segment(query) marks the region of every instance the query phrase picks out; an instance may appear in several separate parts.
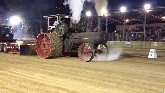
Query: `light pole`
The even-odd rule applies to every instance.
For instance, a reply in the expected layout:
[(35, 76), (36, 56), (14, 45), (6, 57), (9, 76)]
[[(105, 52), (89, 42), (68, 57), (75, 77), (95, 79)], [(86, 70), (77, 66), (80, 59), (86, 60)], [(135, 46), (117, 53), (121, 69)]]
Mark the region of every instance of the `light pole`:
[(121, 7), (120, 8), (120, 12), (124, 14), (124, 21), (123, 34), (123, 40), (124, 42), (125, 34), (125, 13), (127, 10), (128, 9), (124, 6), (123, 6)]
[[(129, 19), (127, 19), (125, 20), (125, 24), (126, 26), (129, 21)], [(127, 31), (125, 37), (126, 35), (126, 41), (128, 41), (128, 33)]]
[(151, 5), (149, 4), (145, 4), (144, 7), (144, 11), (145, 9), (144, 14), (145, 14), (144, 19), (144, 29), (143, 27), (144, 31), (144, 41), (146, 41), (146, 38), (145, 40), (146, 36), (146, 21), (147, 17), (145, 16), (147, 16), (147, 12), (149, 12), (149, 10), (151, 7)]
[(108, 16), (106, 16), (106, 32), (108, 32)]
[(87, 11), (86, 14), (87, 17), (89, 17), (93, 14), (89, 11)]

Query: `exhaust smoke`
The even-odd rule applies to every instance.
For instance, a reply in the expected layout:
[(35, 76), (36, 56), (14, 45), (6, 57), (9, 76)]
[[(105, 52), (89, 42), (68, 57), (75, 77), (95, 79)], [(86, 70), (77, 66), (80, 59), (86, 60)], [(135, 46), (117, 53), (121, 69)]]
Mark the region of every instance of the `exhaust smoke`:
[(21, 39), (22, 40), (23, 39), (27, 39), (25, 40), (30, 39), (34, 38), (34, 36), (30, 34), (29, 33), (29, 32), (24, 29), (16, 29), (18, 30), (14, 31), (14, 37), (12, 38), (20, 40)]
[[(34, 34), (29, 33), (32, 32), (30, 30), (32, 29), (30, 29), (31, 25), (26, 24), (28, 23), (23, 23), (27, 25), (25, 26), (22, 25), (24, 24), (20, 24), (13, 26), (14, 37), (12, 38), (19, 40), (23, 40), (23, 39), (27, 40), (30, 39), (34, 39), (35, 35), (34, 37)], [(23, 20), (22, 22), (24, 22)], [(30, 32), (29, 32), (29, 31), (30, 31)]]
[(122, 49), (120, 48), (113, 48), (109, 49), (109, 54), (99, 54), (95, 57), (94, 58), (92, 61), (111, 61), (119, 59), (119, 57), (120, 57), (122, 53)]
[(95, 7), (98, 14), (98, 16), (103, 16), (103, 12), (106, 8), (107, 9), (108, 2), (106, 1), (108, 0), (95, 0)]
[(83, 5), (85, 1), (86, 0), (68, 0), (64, 2), (64, 5), (67, 5), (68, 4), (72, 14), (73, 20), (71, 21), (76, 22), (76, 25), (80, 20), (81, 16), (81, 12), (83, 9)]
[(102, 12), (103, 14), (103, 10), (107, 9), (108, 2), (106, 1), (108, 0), (66, 0), (64, 3), (64, 5), (69, 5), (69, 7), (71, 11), (73, 19), (72, 21), (77, 23), (76, 24), (80, 21), (81, 15), (81, 13), (83, 9), (83, 5), (85, 1), (92, 2), (96, 3), (95, 4), (95, 7), (98, 14), (98, 16), (103, 16)]

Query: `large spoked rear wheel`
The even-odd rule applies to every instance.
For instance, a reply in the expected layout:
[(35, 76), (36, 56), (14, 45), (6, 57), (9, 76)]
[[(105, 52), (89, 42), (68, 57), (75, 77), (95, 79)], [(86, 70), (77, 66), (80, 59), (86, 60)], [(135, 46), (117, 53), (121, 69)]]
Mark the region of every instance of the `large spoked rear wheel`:
[(37, 38), (36, 46), (37, 44), (36, 48), (37, 54), (42, 58), (46, 58), (44, 59), (49, 58), (51, 52), (51, 48), (52, 44), (51, 43), (50, 36), (45, 33), (44, 34), (40, 34)]
[(90, 62), (94, 57), (94, 49), (92, 45), (88, 43), (84, 43), (80, 45), (78, 49), (78, 55), (80, 59), (86, 62)]

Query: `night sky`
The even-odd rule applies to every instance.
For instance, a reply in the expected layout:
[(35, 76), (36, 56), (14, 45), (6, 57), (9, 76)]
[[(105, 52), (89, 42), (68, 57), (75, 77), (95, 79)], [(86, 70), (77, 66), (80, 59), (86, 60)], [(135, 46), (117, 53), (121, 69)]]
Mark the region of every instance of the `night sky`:
[[(119, 11), (119, 8), (123, 5), (127, 6), (128, 8), (128, 9), (132, 10), (133, 9), (142, 9), (144, 4), (146, 3), (150, 3), (151, 4), (153, 8), (161, 7), (165, 7), (165, 0), (107, 0), (108, 2), (108, 8), (109, 12)], [(68, 6), (64, 6), (63, 4), (64, 0), (49, 0), (47, 3), (47, 9), (48, 9), (47, 13), (53, 14), (60, 13), (69, 13), (69, 8)], [(91, 7), (91, 11), (94, 7), (94, 5), (89, 3), (91, 5), (86, 4), (88, 5), (85, 5), (87, 9), (90, 9)]]
[[(146, 3), (150, 3), (151, 4), (153, 8), (161, 7), (165, 7), (165, 0), (107, 0), (108, 2), (108, 8), (109, 12), (114, 11), (118, 11), (120, 7), (120, 6), (124, 5), (128, 7), (128, 9), (142, 9), (144, 4)], [(69, 13), (69, 8), (68, 6), (64, 6), (63, 4), (64, 0), (50, 0), (47, 2), (48, 8), (50, 13)], [(87, 6), (88, 8), (92, 7), (91, 8), (95, 6)]]
[(110, 9), (114, 10), (118, 9), (121, 5), (124, 5), (128, 7), (128, 9), (140, 9), (144, 7), (142, 6), (146, 3), (150, 3), (152, 6), (153, 7), (158, 7), (163, 6), (161, 7), (165, 6), (165, 0), (108, 0), (109, 6)]
[[(70, 14), (70, 10), (68, 5), (64, 5), (64, 0), (0, 0), (0, 16), (6, 17), (6, 18), (12, 15), (18, 14), (27, 20), (32, 21), (40, 20), (43, 19), (43, 16), (51, 15), (56, 14)], [(109, 13), (113, 13), (119, 12), (120, 7), (123, 5), (127, 7), (128, 11), (135, 10), (139, 10), (143, 9), (143, 5), (146, 3), (150, 3), (152, 5), (152, 9), (155, 9), (156, 11), (150, 12), (150, 16), (149, 14), (147, 18), (148, 21), (153, 20), (155, 20), (155, 18), (161, 15), (161, 16), (165, 16), (165, 0), (108, 0), (108, 9)], [(138, 12), (128, 12), (126, 16), (128, 18), (138, 18), (138, 20), (143, 20), (144, 16), (142, 15)], [(95, 8), (93, 3), (85, 2), (84, 5), (84, 10), (81, 12), (84, 13), (87, 11), (85, 10), (91, 10), (95, 12), (96, 12)], [(116, 16), (116, 14), (114, 18), (111, 15), (111, 18), (109, 20), (109, 24), (115, 23), (115, 25), (118, 24), (122, 24), (123, 22), (122, 16), (118, 18), (115, 18)], [(157, 10), (156, 9), (161, 7), (162, 10)], [(122, 13), (118, 13), (119, 17), (121, 14)]]
[[(39, 2), (39, 6), (41, 9), (42, 15), (47, 15), (51, 14), (64, 13), (69, 14), (69, 7), (64, 5), (63, 6), (64, 0), (0, 0), (0, 12), (2, 15), (5, 11), (9, 11), (13, 9), (10, 9), (15, 6), (20, 8), (20, 11), (16, 11), (18, 12), (22, 12), (22, 10), (25, 15), (28, 12), (35, 13), (37, 12), (33, 11), (36, 6), (37, 8), (37, 5), (30, 6), (32, 5), (30, 4), (36, 4), (33, 2)], [(165, 7), (165, 0), (108, 0), (108, 8), (109, 12), (119, 11), (117, 10), (121, 7), (120, 6), (124, 5), (128, 7), (128, 9), (142, 9), (144, 4), (144, 3), (148, 2), (151, 3), (153, 8), (161, 7)], [(92, 6), (88, 6), (85, 8), (93, 8), (94, 6), (94, 5)], [(11, 5), (13, 4), (13, 5), (11, 8), (10, 5)]]

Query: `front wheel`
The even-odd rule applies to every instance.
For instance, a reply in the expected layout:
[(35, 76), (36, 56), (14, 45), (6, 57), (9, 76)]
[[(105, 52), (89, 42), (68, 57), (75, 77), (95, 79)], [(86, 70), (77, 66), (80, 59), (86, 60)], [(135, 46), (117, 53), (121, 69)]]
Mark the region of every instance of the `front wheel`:
[(94, 57), (94, 49), (92, 45), (88, 43), (84, 43), (80, 45), (78, 49), (78, 55), (80, 59), (86, 62), (90, 62)]

